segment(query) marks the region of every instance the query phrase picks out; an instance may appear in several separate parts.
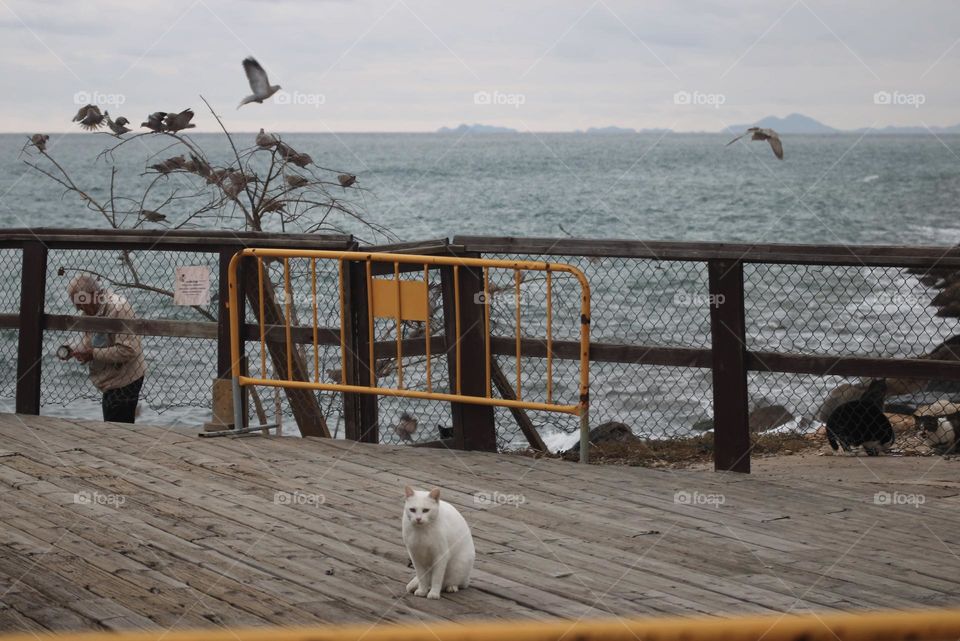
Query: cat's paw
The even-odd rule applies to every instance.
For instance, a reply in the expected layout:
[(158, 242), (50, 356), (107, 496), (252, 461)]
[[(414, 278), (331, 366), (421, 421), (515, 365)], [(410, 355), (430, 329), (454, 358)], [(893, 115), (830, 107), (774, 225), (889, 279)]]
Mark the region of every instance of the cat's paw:
[(451, 593), (455, 593), (458, 592), (459, 588), (457, 585), (448, 585), (443, 588), (443, 592)]
[(419, 597), (426, 596), (428, 593), (428, 589), (424, 587), (419, 587), (415, 590), (414, 595)]
[(412, 580), (406, 585), (406, 592), (414, 592), (417, 588), (419, 586), (419, 582), (418, 577), (414, 576)]
[(428, 599), (440, 599), (440, 591), (438, 590), (430, 590), (426, 595)]

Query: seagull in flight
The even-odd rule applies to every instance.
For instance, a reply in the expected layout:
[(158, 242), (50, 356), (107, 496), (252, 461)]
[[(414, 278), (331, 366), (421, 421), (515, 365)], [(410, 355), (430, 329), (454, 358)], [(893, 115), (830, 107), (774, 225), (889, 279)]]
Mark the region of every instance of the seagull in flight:
[(245, 104), (253, 102), (261, 103), (282, 88), (278, 85), (270, 85), (267, 75), (261, 65), (252, 57), (247, 57), (242, 63), (250, 86), (253, 94), (244, 98), (237, 107), (237, 110)]
[(89, 131), (94, 131), (103, 125), (104, 117), (97, 106), (89, 104), (80, 108), (72, 120), (79, 123), (81, 127)]
[(189, 108), (177, 114), (168, 113), (164, 119), (163, 124), (164, 131), (171, 132), (177, 132), (184, 129), (193, 128), (197, 125), (190, 122), (194, 116), (194, 112)]
[(744, 133), (730, 141), (727, 145), (728, 146), (748, 135), (752, 134), (751, 141), (768, 141), (775, 155), (778, 159), (783, 160), (784, 154), (782, 144), (778, 134), (772, 129), (767, 128), (751, 127)]

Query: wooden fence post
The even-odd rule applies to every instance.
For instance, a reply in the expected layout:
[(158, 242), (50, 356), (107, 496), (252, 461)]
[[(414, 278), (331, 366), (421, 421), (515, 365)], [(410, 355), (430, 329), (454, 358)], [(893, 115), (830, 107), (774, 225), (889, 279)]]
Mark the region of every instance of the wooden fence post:
[[(448, 366), (451, 393), (457, 393), (457, 345), (459, 341), (461, 393), (465, 395), (482, 396), (486, 394), (485, 368), (481, 364), (485, 362), (485, 338), (482, 301), (483, 285), (482, 269), (458, 266), (459, 283), (460, 337), (457, 336), (456, 313), (457, 306), (454, 283), (454, 266), (442, 266), (441, 271), (441, 284)], [(494, 407), (453, 402), (451, 408), (455, 448), (468, 450), (497, 451)]]
[[(355, 385), (370, 386), (370, 368), (375, 366), (369, 359), (370, 341), (375, 340), (369, 333), (366, 275), (366, 264), (362, 262), (345, 262), (346, 271), (344, 282), (345, 318), (341, 319), (347, 334), (347, 349), (346, 360), (342, 365), (346, 370), (347, 383)], [(378, 411), (378, 396), (370, 394), (357, 394), (343, 393), (344, 411), (345, 439), (379, 444)]]
[(748, 420), (747, 357), (745, 330), (743, 263), (737, 260), (715, 260), (708, 263), (711, 326), (714, 421), (714, 458), (715, 470), (749, 473), (751, 444)]
[(41, 366), (43, 343), (43, 319), (45, 307), (45, 298), (47, 263), (47, 248), (42, 242), (24, 242), (22, 256), (21, 289), (20, 303), (15, 410), (18, 414), (39, 414), (41, 397)]

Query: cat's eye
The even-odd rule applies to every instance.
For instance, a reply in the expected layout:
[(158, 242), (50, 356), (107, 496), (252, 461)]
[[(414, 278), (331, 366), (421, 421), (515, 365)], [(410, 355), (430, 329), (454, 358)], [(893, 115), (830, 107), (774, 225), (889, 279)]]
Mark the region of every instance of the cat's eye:
[(416, 512), (416, 508), (411, 507), (410, 509), (409, 507), (409, 512), (414, 513)]
[(423, 508), (423, 513), (427, 513), (431, 510), (429, 508), (425, 508), (424, 510)]

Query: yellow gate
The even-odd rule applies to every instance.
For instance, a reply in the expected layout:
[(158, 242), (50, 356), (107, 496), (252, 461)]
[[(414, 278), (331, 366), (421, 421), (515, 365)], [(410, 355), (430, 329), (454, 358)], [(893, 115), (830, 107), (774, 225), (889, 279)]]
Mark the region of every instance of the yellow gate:
[[(580, 416), (581, 461), (586, 463), (588, 436), (590, 288), (584, 274), (573, 266), (557, 263), (364, 252), (246, 248), (234, 255), (229, 266), (229, 300), (234, 416), (236, 429), (254, 430), (266, 427), (243, 428), (240, 387), (257, 385), (403, 397), (557, 412)], [(315, 360), (317, 352), (317, 261), (337, 261), (339, 278), (341, 377), (340, 383), (321, 382), (316, 366), (314, 381), (292, 379), (290, 259), (309, 259), (313, 302), (313, 337)], [(265, 359), (264, 288), (264, 258), (282, 261), (285, 296), (284, 325), (286, 336), (287, 376), (283, 378), (257, 378), (243, 375), (240, 371), (241, 320), (239, 314), (238, 269), (243, 258), (255, 259), (259, 292), (261, 356)], [(553, 397), (553, 315), (552, 311), (553, 277), (555, 273), (571, 274), (580, 284), (579, 395), (577, 404), (555, 403)], [(490, 269), (513, 269), (516, 306), (516, 400), (493, 397), (491, 389), (490, 300)], [(546, 403), (523, 400), (521, 382), (520, 290), (524, 271), (544, 272), (546, 283)], [(462, 394), (460, 268), (481, 268), (483, 276), (486, 389), (483, 395)], [(430, 268), (449, 266), (453, 271), (455, 336), (446, 338), (454, 341), (455, 373), (448, 392), (434, 391), (431, 379), (431, 333), (428, 288)], [(347, 341), (345, 326), (344, 278), (346, 263), (365, 263), (370, 358), (369, 385), (349, 384), (346, 377)], [(427, 378), (425, 390), (405, 388), (403, 383), (402, 344), (400, 325), (404, 320), (425, 322)], [(396, 352), (397, 387), (378, 387), (375, 367), (373, 330), (375, 318), (394, 319), (397, 324)], [(422, 265), (423, 280), (402, 280), (399, 273), (401, 265)], [(393, 264), (393, 279), (373, 278), (373, 263)], [(265, 361), (260, 374), (266, 374)]]

